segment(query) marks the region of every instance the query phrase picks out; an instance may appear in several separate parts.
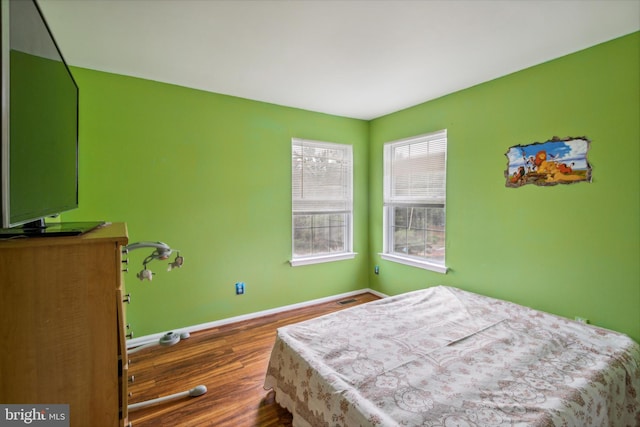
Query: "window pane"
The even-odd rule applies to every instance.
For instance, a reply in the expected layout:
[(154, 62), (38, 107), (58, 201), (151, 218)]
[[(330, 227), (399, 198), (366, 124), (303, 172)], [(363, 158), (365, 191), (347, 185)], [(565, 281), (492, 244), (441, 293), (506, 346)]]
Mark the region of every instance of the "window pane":
[[(314, 226), (313, 231), (313, 245), (312, 254), (325, 254), (330, 253), (330, 229), (326, 216), (322, 215), (323, 218), (318, 218), (317, 225)], [(325, 225), (319, 225), (321, 224), (327, 224)]]
[(348, 236), (348, 214), (316, 214), (312, 215), (294, 215), (294, 249), (293, 247), (294, 256), (299, 257), (343, 252), (347, 252), (347, 240), (345, 236)]
[(393, 252), (399, 255), (408, 255), (427, 259), (433, 261), (444, 261), (445, 238), (444, 221), (445, 213), (444, 208), (418, 207), (392, 207), (393, 214), (392, 223), (392, 232), (390, 244)]
[(406, 228), (408, 224), (408, 209), (403, 207), (399, 208), (397, 207), (395, 208), (394, 209), (394, 227), (399, 227)]
[(294, 218), (294, 228), (309, 227), (311, 227), (312, 223), (312, 216), (310, 215), (296, 215), (292, 218)]
[(428, 212), (428, 235), (427, 246), (428, 250), (427, 257), (431, 259), (443, 262), (445, 253), (445, 209), (430, 208)]
[(316, 227), (328, 227), (330, 224), (330, 215), (317, 214), (319, 215), (313, 215), (313, 226)]
[(393, 252), (401, 254), (408, 254), (407, 236), (407, 232), (406, 228), (402, 227), (403, 228), (394, 228), (393, 231)]
[(412, 208), (411, 219), (411, 226), (409, 227), (418, 230), (425, 230), (426, 226), (427, 208)]
[(346, 223), (345, 219), (345, 215), (331, 215), (330, 222), (330, 253), (342, 252), (346, 252), (345, 239)]
[(312, 230), (309, 226), (309, 228), (294, 228), (293, 232), (294, 246), (293, 250), (295, 256), (307, 256), (311, 254)]

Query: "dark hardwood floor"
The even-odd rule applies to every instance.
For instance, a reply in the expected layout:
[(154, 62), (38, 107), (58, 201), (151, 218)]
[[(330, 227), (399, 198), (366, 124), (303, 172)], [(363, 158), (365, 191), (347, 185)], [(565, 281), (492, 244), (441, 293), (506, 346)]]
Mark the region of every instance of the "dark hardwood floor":
[(130, 412), (129, 417), (133, 427), (170, 426), (214, 426), (218, 427), (269, 426), (291, 426), (291, 415), (275, 402), (273, 393), (263, 389), (263, 382), (270, 353), (275, 340), (276, 328), (378, 299), (376, 295), (365, 293), (346, 299), (355, 301), (342, 305), (338, 300), (223, 326), (191, 334), (189, 338), (169, 347), (153, 346), (130, 355), (129, 374), (136, 378), (129, 386), (130, 404), (186, 391), (200, 385), (205, 385), (209, 391), (200, 397), (187, 397)]

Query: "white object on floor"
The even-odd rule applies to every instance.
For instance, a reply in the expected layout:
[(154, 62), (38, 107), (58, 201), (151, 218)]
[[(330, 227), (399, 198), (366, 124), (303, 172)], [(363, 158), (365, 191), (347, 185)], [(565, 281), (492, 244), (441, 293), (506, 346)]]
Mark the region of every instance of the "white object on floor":
[(173, 394), (166, 396), (146, 401), (128, 405), (128, 411), (131, 412), (142, 408), (169, 401), (185, 397), (196, 397), (204, 394), (208, 391), (205, 385), (199, 385), (189, 390)]
[(183, 332), (179, 334), (172, 332), (168, 332), (160, 338), (157, 342), (150, 343), (128, 350), (128, 354), (133, 354), (143, 349), (157, 345), (166, 346), (171, 346), (178, 343), (182, 339), (190, 338), (188, 337), (190, 336), (189, 332)]

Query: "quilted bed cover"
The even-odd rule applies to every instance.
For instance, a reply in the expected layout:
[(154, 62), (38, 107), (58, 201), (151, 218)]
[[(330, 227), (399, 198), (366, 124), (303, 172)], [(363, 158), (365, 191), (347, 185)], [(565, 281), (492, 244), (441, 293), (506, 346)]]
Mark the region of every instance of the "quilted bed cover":
[(277, 402), (293, 413), (293, 426), (580, 426), (640, 426), (640, 346), (625, 335), (566, 319), (511, 303), (482, 296), (455, 288), (440, 286), (379, 300), (279, 329), (266, 374), (265, 389), (274, 389)]

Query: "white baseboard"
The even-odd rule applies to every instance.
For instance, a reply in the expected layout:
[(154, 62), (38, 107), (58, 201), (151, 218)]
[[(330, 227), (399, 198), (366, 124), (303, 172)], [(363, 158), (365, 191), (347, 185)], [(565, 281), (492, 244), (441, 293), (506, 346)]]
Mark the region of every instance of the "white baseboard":
[[(345, 293), (295, 304), (280, 307), (276, 308), (233, 317), (191, 326), (180, 328), (172, 332), (176, 333), (189, 332), (196, 332), (246, 320), (254, 319), (260, 317), (323, 303), (339, 299), (353, 296), (368, 292), (383, 298), (388, 296), (372, 289), (366, 288), (359, 290)], [(132, 348), (156, 342), (158, 342), (162, 336), (166, 334), (165, 332), (138, 337), (127, 341), (127, 348)]]

